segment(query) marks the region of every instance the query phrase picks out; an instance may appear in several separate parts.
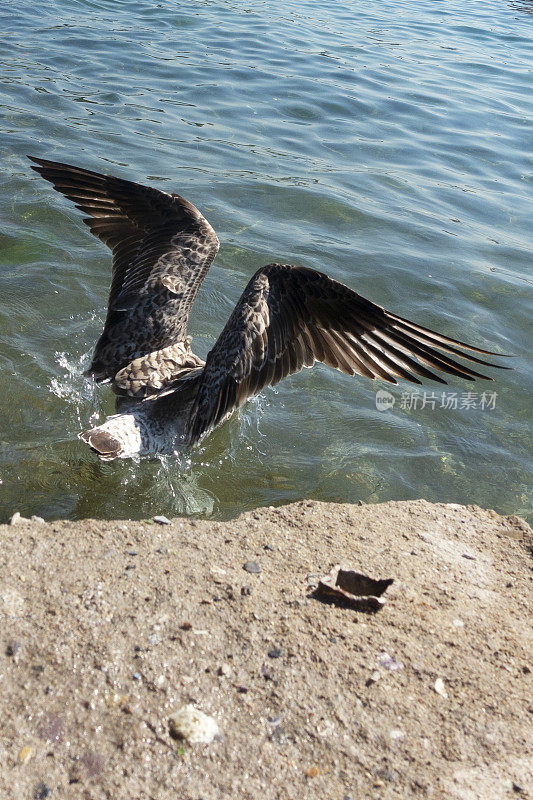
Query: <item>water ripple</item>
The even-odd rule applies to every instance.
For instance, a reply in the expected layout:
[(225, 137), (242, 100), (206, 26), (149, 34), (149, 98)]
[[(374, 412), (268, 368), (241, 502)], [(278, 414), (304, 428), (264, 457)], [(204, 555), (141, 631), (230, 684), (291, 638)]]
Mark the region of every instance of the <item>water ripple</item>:
[[(307, 497), (349, 501), (415, 497), (480, 503), (506, 511), (528, 511), (531, 368), (527, 361), (531, 236), (531, 55), (531, 4), (520, 0), (472, 4), (399, 1), (331, 4), (309, 0), (242, 3), (223, 0), (156, 5), (145, 0), (54, 0), (41, 6), (22, 0), (15, 14), (0, 11), (0, 102), (4, 122), (0, 294), (0, 493), (0, 520), (15, 509), (44, 516), (147, 516), (153, 512), (230, 515), (246, 508)], [(516, 354), (515, 372), (496, 375), (497, 405), (491, 412), (405, 412), (397, 407), (386, 416), (375, 409), (375, 386), (317, 367), (270, 390), (188, 456), (152, 462), (99, 464), (76, 438), (79, 429), (114, 409), (111, 394), (94, 390), (81, 371), (102, 324), (109, 281), (109, 259), (100, 244), (90, 238), (76, 211), (28, 169), (25, 153), (71, 161), (180, 192), (202, 208), (219, 233), (223, 245), (194, 310), (191, 327), (203, 356), (218, 335), (245, 283), (260, 264), (280, 259), (321, 269), (399, 313), (456, 336)]]

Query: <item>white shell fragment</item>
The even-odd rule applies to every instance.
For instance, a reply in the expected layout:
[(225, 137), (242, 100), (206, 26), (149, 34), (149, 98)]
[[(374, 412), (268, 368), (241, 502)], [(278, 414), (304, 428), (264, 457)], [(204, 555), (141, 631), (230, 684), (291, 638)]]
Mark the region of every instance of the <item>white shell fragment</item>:
[(175, 738), (187, 740), (190, 744), (201, 743), (208, 743), (212, 741), (219, 731), (216, 720), (189, 704), (181, 708), (175, 713), (169, 717), (169, 730), (171, 735)]
[(443, 680), (441, 678), (437, 678), (435, 682), (434, 687), (435, 692), (436, 692), (443, 697), (446, 698), (448, 697)]

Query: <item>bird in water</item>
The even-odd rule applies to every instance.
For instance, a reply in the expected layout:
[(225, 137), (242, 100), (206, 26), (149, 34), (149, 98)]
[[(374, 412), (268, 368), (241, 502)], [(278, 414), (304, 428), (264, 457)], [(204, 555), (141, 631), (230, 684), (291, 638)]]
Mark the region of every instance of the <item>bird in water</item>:
[(106, 320), (87, 373), (100, 383), (109, 382), (117, 397), (117, 413), (79, 436), (105, 461), (145, 454), (168, 453), (190, 447), (264, 388), (319, 361), (342, 372), (397, 384), (397, 377), (419, 385), (422, 377), (447, 384), (434, 370), (469, 380), (491, 379), (447, 354), (481, 365), (496, 366), (472, 354), (495, 356), (493, 352), (452, 339), (395, 315), (317, 270), (280, 263), (267, 264), (253, 275), (205, 362), (192, 351), (187, 326), (192, 304), (220, 245), (214, 229), (196, 208), (181, 196), (70, 165), (32, 157), (33, 168), (87, 215), (83, 222), (113, 251), (113, 269)]

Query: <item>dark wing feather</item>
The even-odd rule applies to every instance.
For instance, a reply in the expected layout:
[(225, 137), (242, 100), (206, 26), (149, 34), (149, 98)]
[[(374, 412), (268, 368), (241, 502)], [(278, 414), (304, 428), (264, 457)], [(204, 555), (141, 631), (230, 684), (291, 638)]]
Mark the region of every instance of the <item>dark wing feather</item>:
[(198, 393), (191, 412), (190, 441), (192, 443), (268, 384), (274, 385), (288, 375), (319, 361), (348, 374), (359, 374), (371, 378), (380, 378), (396, 385), (398, 377), (420, 385), (419, 376), (446, 383), (444, 379), (432, 372), (431, 368), (470, 380), (477, 378), (492, 379), (456, 361), (444, 353), (452, 353), (477, 364), (497, 366), (461, 350), (467, 349), (486, 355), (496, 354), (441, 335), (388, 312), (342, 284), (317, 271), (288, 265), (272, 264), (259, 270), (250, 281), (219, 338), (208, 355), (205, 367), (199, 378)]
[(111, 378), (131, 360), (185, 339), (189, 312), (198, 290), (216, 254), (219, 244), (215, 232), (196, 208), (184, 198), (128, 181), (61, 163), (30, 157), (36, 166), (32, 167), (87, 215), (84, 221), (93, 233), (110, 248), (113, 254), (113, 269), (107, 318), (102, 335), (96, 347), (90, 371), (100, 378)]

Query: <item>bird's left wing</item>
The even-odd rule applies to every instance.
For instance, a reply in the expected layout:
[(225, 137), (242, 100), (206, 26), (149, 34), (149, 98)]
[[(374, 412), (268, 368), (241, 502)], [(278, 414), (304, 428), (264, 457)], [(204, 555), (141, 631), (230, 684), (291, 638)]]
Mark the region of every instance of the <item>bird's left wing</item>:
[(285, 377), (319, 361), (350, 375), (359, 374), (372, 379), (377, 378), (396, 384), (396, 376), (420, 384), (419, 376), (447, 383), (427, 367), (466, 379), (489, 378), (439, 351), (444, 351), (479, 364), (495, 366), (463, 350), (490, 355), (496, 354), (441, 335), (388, 312), (342, 284), (315, 270), (279, 264), (271, 264), (257, 271), (247, 286), (224, 329), (207, 358), (205, 367), (199, 378), (198, 393), (191, 412), (189, 442), (193, 443), (267, 385), (274, 385)]

